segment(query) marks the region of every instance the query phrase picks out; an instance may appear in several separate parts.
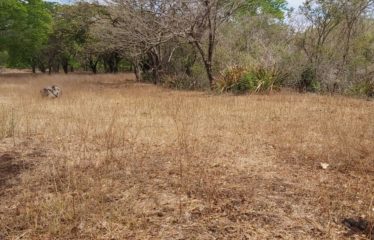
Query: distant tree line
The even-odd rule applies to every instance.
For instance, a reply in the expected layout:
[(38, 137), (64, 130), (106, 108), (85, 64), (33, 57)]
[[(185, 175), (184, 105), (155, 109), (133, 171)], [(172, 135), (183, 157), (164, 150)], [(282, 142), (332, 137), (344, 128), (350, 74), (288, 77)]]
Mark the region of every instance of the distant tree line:
[(36, 71), (47, 73), (82, 71), (90, 71), (94, 73), (115, 73), (121, 71), (133, 71), (138, 79), (177, 88), (216, 88), (218, 84), (222, 90), (246, 91), (273, 88), (275, 84), (294, 87), (302, 91), (356, 92), (368, 95), (373, 94), (374, 84), (374, 0), (306, 0), (300, 9), (288, 10), (286, 0), (112, 0), (104, 4), (82, 1), (74, 4), (64, 5), (36, 0), (1, 0), (0, 5), (0, 65), (12, 67), (29, 67)]

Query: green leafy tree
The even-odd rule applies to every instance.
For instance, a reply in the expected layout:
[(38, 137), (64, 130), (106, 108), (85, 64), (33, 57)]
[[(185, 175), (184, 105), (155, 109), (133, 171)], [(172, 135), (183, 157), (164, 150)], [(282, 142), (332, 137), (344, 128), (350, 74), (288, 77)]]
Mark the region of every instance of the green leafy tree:
[[(243, 16), (243, 15), (272, 14), (277, 18), (283, 18), (286, 7), (286, 0), (247, 0), (243, 2), (242, 1), (226, 0), (201, 0), (199, 9), (196, 15), (197, 17), (193, 16), (194, 19), (187, 19), (187, 22), (192, 23), (188, 26), (187, 37), (188, 41), (195, 46), (203, 61), (210, 85), (212, 89), (214, 80), (213, 73), (213, 65), (216, 43), (217, 45), (217, 32), (224, 22), (228, 21), (237, 14)], [(192, 5), (192, 9), (197, 6)]]
[(11, 42), (19, 38), (22, 31), (25, 27), (26, 20), (27, 16), (27, 10), (21, 2), (17, 0), (4, 0), (0, 2), (0, 51), (2, 51), (2, 55), (7, 57), (3, 57), (2, 65), (5, 65), (7, 63), (3, 61), (9, 58), (7, 53)]
[(47, 4), (41, 0), (29, 0), (25, 1), (15, 0), (5, 0), (5, 2), (0, 3), (0, 28), (1, 34), (0, 41), (1, 45), (0, 48), (8, 51), (9, 55), (9, 65), (15, 67), (22, 67), (31, 66), (35, 72), (38, 56), (44, 44), (47, 42), (51, 27), (51, 15), (47, 7)]
[(104, 7), (93, 4), (81, 2), (73, 5), (60, 5), (54, 8), (52, 33), (46, 46), (44, 53), (48, 67), (50, 68), (54, 65), (61, 65), (65, 73), (68, 73), (70, 67), (71, 71), (73, 66), (79, 66), (79, 62), (85, 65), (89, 65), (93, 72), (97, 71), (98, 62), (101, 57), (101, 53), (104, 52), (105, 47), (105, 43), (96, 40), (90, 30), (91, 26), (97, 19), (103, 8)]
[(240, 10), (240, 15), (246, 15), (251, 14), (249, 15), (268, 14), (279, 19), (283, 19), (284, 17), (285, 12), (288, 10), (287, 5), (287, 1), (283, 0), (246, 0), (241, 9)]

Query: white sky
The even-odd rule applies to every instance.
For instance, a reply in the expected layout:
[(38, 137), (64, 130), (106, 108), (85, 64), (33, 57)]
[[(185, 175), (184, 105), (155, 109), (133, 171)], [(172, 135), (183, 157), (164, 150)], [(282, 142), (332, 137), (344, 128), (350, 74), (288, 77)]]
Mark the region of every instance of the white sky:
[(305, 1), (303, 0), (288, 0), (289, 6), (295, 8), (296, 11), (300, 5)]

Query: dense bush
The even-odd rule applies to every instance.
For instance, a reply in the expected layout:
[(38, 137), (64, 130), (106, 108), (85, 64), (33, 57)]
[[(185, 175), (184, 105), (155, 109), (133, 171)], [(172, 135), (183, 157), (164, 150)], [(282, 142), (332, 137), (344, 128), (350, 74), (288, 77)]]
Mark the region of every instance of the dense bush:
[(304, 70), (301, 74), (300, 78), (297, 84), (300, 92), (306, 91), (313, 92), (317, 92), (321, 90), (321, 86), (319, 82), (317, 81), (316, 72), (314, 68), (312, 67), (308, 67), (304, 69)]
[(249, 92), (270, 92), (274, 90), (279, 90), (287, 76), (287, 75), (275, 67), (250, 67), (246, 68), (237, 66), (226, 69), (221, 77), (216, 83), (216, 87), (219, 92), (232, 92), (238, 94)]
[(354, 85), (351, 89), (351, 94), (355, 95), (359, 95), (369, 97), (374, 97), (374, 79), (369, 79)]
[(219, 92), (224, 92), (235, 91), (241, 84), (240, 82), (242, 78), (245, 74), (246, 73), (246, 69), (242, 67), (238, 66), (234, 66), (226, 69), (222, 74), (222, 75), (215, 84), (216, 88)]

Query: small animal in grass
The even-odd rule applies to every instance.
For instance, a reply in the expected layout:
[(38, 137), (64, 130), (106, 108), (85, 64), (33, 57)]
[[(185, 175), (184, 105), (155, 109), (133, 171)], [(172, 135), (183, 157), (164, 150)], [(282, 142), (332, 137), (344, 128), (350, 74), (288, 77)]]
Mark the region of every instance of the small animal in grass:
[(44, 97), (53, 98), (57, 98), (61, 96), (62, 95), (62, 91), (61, 88), (55, 85), (51, 85), (53, 86), (44, 87), (40, 92), (43, 98)]

